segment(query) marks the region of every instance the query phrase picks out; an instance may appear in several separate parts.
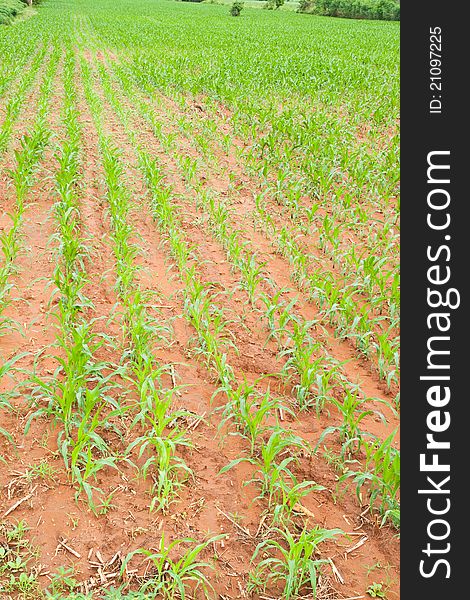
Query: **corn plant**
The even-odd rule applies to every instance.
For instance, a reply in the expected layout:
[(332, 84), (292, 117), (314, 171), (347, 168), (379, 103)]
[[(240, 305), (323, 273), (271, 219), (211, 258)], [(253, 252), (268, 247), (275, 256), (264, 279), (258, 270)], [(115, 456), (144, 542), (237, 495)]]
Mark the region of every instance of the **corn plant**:
[(381, 402), (389, 406), (387, 402), (378, 398), (370, 399), (368, 398), (364, 399), (360, 398), (355, 394), (347, 391), (341, 402), (333, 397), (330, 402), (336, 407), (343, 418), (342, 424), (337, 426), (328, 426), (322, 433), (318, 441), (316, 448), (318, 448), (326, 436), (338, 431), (342, 445), (341, 457), (344, 459), (357, 452), (361, 449), (365, 437), (375, 437), (360, 428), (362, 421), (369, 416), (376, 416), (386, 425), (386, 420), (384, 416), (380, 411), (373, 409), (363, 409), (362, 405), (367, 401), (373, 400), (377, 402)]
[[(181, 410), (171, 411), (172, 397), (176, 390), (167, 390), (165, 398), (160, 391), (159, 396), (154, 396), (154, 403), (145, 414), (147, 428), (145, 434), (135, 439), (127, 448), (126, 454), (130, 454), (134, 448), (139, 448), (139, 460), (145, 453), (150, 454), (140, 470), (145, 479), (151, 469), (154, 482), (150, 511), (157, 509), (165, 511), (174, 500), (183, 481), (192, 476), (192, 472), (183, 459), (175, 454), (178, 447), (191, 447), (191, 444), (184, 430), (179, 427), (178, 421), (190, 415), (189, 411)], [(156, 473), (154, 478), (153, 474), (154, 469)]]
[(399, 499), (400, 477), (400, 452), (392, 445), (396, 434), (395, 430), (383, 441), (375, 439), (365, 444), (366, 458), (365, 466), (357, 470), (348, 470), (340, 477), (339, 482), (347, 482), (351, 479), (355, 485), (357, 497), (362, 506), (363, 502), (362, 490), (365, 485), (369, 495), (369, 505), (371, 512), (378, 511), (382, 518), (382, 524), (388, 521), (398, 529), (400, 522), (400, 504)]
[(298, 453), (309, 451), (306, 442), (299, 437), (278, 427), (271, 434), (269, 438), (261, 448), (258, 456), (252, 457), (240, 457), (233, 460), (221, 469), (220, 473), (224, 473), (241, 463), (248, 463), (256, 467), (255, 476), (246, 483), (255, 483), (260, 485), (260, 498), (267, 496), (269, 506), (273, 505), (282, 490), (282, 484), (291, 481), (296, 486), (297, 482), (290, 468), (298, 462)]
[(316, 597), (318, 573), (322, 565), (327, 564), (329, 560), (317, 558), (318, 546), (324, 541), (333, 539), (343, 531), (337, 529), (327, 530), (316, 526), (312, 529), (303, 529), (297, 537), (287, 529), (272, 528), (270, 533), (275, 535), (280, 539), (268, 538), (257, 545), (251, 561), (255, 562), (258, 556), (268, 554), (268, 557), (261, 560), (250, 574), (249, 591), (266, 591), (272, 585), (280, 585), (282, 590), (281, 599), (286, 600), (300, 598), (305, 592), (310, 591)]
[(253, 456), (257, 442), (263, 438), (264, 433), (276, 427), (265, 424), (269, 416), (277, 415), (277, 411), (283, 411), (287, 414), (293, 415), (292, 411), (277, 399), (272, 397), (269, 387), (263, 395), (256, 389), (257, 381), (252, 384), (245, 381), (237, 387), (231, 386), (221, 386), (213, 395), (223, 392), (227, 395), (227, 400), (224, 404), (222, 418), (218, 426), (220, 430), (232, 421), (236, 425), (236, 431), (231, 435), (239, 435), (248, 439), (250, 443), (250, 454)]
[[(197, 543), (192, 538), (177, 539), (166, 545), (163, 533), (156, 550), (152, 551), (140, 548), (130, 553), (125, 557), (121, 570), (122, 575), (134, 556), (144, 556), (152, 568), (149, 575), (139, 588), (141, 592), (153, 595), (157, 594), (166, 600), (172, 600), (176, 598), (188, 598), (188, 590), (195, 591), (200, 590), (204, 598), (208, 598), (213, 588), (203, 570), (212, 568), (211, 564), (201, 560), (199, 555), (208, 547), (226, 536), (215, 536), (201, 543)], [(173, 558), (176, 550), (188, 544), (192, 544), (190, 548), (182, 553), (179, 558)]]
[(273, 484), (273, 492), (270, 500), (269, 509), (271, 509), (273, 526), (277, 524), (289, 527), (293, 517), (301, 505), (301, 500), (313, 492), (319, 492), (325, 490), (325, 487), (311, 480), (307, 480), (299, 481), (293, 473), (289, 472), (282, 476), (277, 478)]

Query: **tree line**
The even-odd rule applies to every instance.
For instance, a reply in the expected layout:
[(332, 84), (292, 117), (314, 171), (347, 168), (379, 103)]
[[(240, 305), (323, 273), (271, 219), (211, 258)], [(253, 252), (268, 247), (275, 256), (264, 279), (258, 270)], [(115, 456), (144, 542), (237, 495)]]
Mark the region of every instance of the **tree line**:
[(400, 20), (400, 2), (395, 0), (300, 0), (298, 12), (337, 17), (363, 19), (388, 20)]

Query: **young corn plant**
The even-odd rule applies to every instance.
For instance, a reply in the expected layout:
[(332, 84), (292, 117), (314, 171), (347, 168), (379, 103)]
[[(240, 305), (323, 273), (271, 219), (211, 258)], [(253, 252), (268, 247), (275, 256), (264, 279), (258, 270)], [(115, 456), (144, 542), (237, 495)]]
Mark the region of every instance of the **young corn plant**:
[(374, 437), (373, 435), (361, 429), (361, 423), (367, 416), (376, 416), (386, 425), (386, 420), (384, 416), (380, 411), (371, 409), (363, 409), (362, 406), (365, 402), (370, 401), (381, 402), (389, 406), (386, 401), (378, 398), (360, 398), (355, 394), (347, 390), (341, 402), (333, 397), (330, 402), (336, 407), (343, 418), (342, 424), (335, 426), (328, 426), (322, 433), (317, 444), (316, 448), (317, 450), (325, 438), (333, 433), (338, 432), (342, 444), (341, 457), (344, 461), (352, 455), (358, 453), (363, 445), (365, 437)]
[(255, 476), (245, 484), (254, 483), (260, 485), (260, 493), (259, 498), (267, 497), (269, 507), (273, 506), (279, 497), (279, 492), (282, 492), (282, 482), (292, 481), (296, 484), (296, 479), (290, 467), (298, 462), (298, 454), (308, 452), (308, 447), (305, 441), (299, 437), (283, 429), (277, 428), (271, 434), (269, 438), (262, 447), (258, 455), (253, 457), (239, 457), (221, 469), (220, 473), (224, 473), (241, 463), (249, 463), (256, 467)]
[(299, 535), (292, 534), (288, 529), (272, 528), (271, 534), (275, 534), (278, 539), (270, 538), (263, 541), (257, 546), (251, 561), (255, 562), (258, 556), (269, 555), (259, 562), (250, 574), (249, 591), (265, 592), (275, 585), (277, 590), (281, 586), (281, 600), (294, 600), (309, 592), (316, 598), (318, 576), (321, 566), (330, 562), (326, 559), (317, 558), (319, 545), (324, 541), (333, 539), (343, 531), (337, 529), (327, 530), (316, 526), (312, 529), (303, 529)]
[(287, 357), (283, 370), (285, 376), (289, 378), (293, 375), (297, 375), (298, 379), (294, 386), (298, 405), (301, 410), (307, 410), (314, 407), (318, 416), (323, 411), (327, 403), (331, 402), (334, 398), (333, 392), (337, 386), (341, 384), (342, 377), (340, 369), (341, 364), (336, 362), (328, 356), (323, 355), (324, 351), (320, 342), (315, 342), (309, 330), (317, 323), (293, 318), (289, 322), (291, 328), (286, 333), (288, 340), (287, 348), (280, 354)]
[(327, 489), (323, 486), (318, 484), (314, 481), (309, 480), (298, 482), (294, 475), (289, 479), (280, 478), (277, 482), (278, 491), (275, 502), (276, 502), (272, 512), (272, 523), (288, 526), (293, 514), (298, 511), (302, 498), (313, 492), (319, 492)]
[(119, 457), (115, 454), (99, 432), (108, 429), (113, 430), (120, 434), (119, 430), (112, 426), (112, 420), (116, 417), (122, 417), (125, 409), (120, 407), (101, 416), (102, 412), (107, 406), (103, 401), (103, 392), (99, 385), (92, 390), (87, 390), (84, 401), (82, 419), (71, 437), (59, 436), (58, 442), (59, 448), (68, 469), (70, 456), (70, 468), (72, 483), (76, 483), (78, 488), (75, 495), (77, 502), (81, 492), (85, 492), (90, 508), (97, 515), (100, 508), (95, 501), (95, 495), (99, 494), (102, 498), (104, 492), (89, 481), (96, 481), (98, 472), (105, 468), (118, 469), (117, 462)]
[(366, 462), (363, 469), (346, 471), (339, 479), (339, 484), (351, 480), (355, 484), (357, 497), (361, 505), (363, 504), (363, 488), (366, 487), (369, 497), (369, 508), (372, 513), (378, 512), (382, 519), (382, 525), (389, 521), (398, 530), (400, 525), (400, 503), (399, 499), (400, 481), (400, 452), (392, 445), (396, 434), (395, 430), (383, 441), (374, 439), (364, 444), (366, 452)]
[(257, 443), (267, 431), (277, 427), (264, 424), (270, 416), (276, 415), (277, 422), (277, 411), (282, 411), (293, 416), (293, 412), (277, 399), (272, 397), (269, 387), (264, 394), (257, 391), (256, 387), (258, 380), (251, 384), (245, 381), (236, 388), (231, 386), (219, 388), (215, 394), (224, 391), (228, 399), (223, 408), (223, 417), (219, 425), (219, 431), (230, 422), (235, 423), (236, 431), (230, 435), (239, 435), (248, 439), (250, 443), (250, 455), (254, 455)]
[[(141, 548), (130, 553), (124, 559), (121, 570), (121, 575), (123, 575), (128, 564), (136, 556), (144, 556), (151, 568), (145, 580), (140, 587), (140, 591), (146, 594), (151, 594), (154, 598), (157, 595), (165, 600), (174, 600), (178, 598), (184, 599), (198, 591), (202, 593), (203, 598), (209, 598), (213, 589), (204, 571), (213, 568), (211, 564), (201, 560), (200, 556), (206, 549), (225, 537), (224, 535), (214, 536), (201, 543), (189, 538), (175, 540), (166, 545), (164, 533), (156, 549), (152, 551)], [(190, 549), (181, 552), (180, 548), (190, 544)], [(174, 558), (175, 553), (179, 551), (179, 558)]]
[(184, 410), (171, 411), (171, 407), (174, 390), (167, 390), (166, 397), (162, 397), (162, 393), (155, 397), (151, 412), (146, 413), (146, 419), (149, 429), (129, 445), (126, 451), (126, 455), (130, 454), (134, 448), (139, 448), (139, 460), (145, 453), (150, 454), (140, 470), (145, 479), (151, 469), (154, 484), (151, 492), (153, 497), (150, 506), (150, 511), (157, 510), (166, 511), (170, 505), (176, 498), (179, 490), (185, 480), (192, 476), (192, 472), (183, 459), (175, 454), (179, 447), (192, 447), (184, 429), (179, 428), (178, 422), (191, 414)]

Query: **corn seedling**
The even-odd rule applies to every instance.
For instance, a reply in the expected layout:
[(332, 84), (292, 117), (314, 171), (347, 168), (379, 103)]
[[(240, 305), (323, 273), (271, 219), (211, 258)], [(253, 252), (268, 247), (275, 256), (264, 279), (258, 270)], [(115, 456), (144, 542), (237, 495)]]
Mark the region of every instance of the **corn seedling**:
[[(188, 538), (175, 540), (166, 545), (163, 534), (155, 552), (144, 549), (135, 550), (125, 557), (121, 570), (121, 575), (134, 556), (143, 556), (148, 561), (152, 568), (149, 575), (141, 586), (140, 591), (149, 594), (157, 594), (166, 600), (172, 600), (176, 598), (186, 598), (189, 590), (200, 590), (204, 598), (208, 598), (212, 588), (207, 577), (202, 569), (212, 568), (210, 564), (201, 560), (198, 556), (209, 546), (225, 537), (221, 535), (212, 537), (204, 542), (197, 544), (195, 540)], [(179, 558), (172, 558), (178, 549), (188, 544), (192, 544), (190, 548), (182, 553)]]
[(295, 536), (288, 530), (273, 528), (270, 532), (277, 535), (280, 541), (272, 538), (262, 541), (256, 548), (252, 558), (252, 562), (256, 561), (258, 555), (268, 554), (268, 557), (260, 561), (250, 575), (249, 589), (253, 591), (257, 590), (266, 591), (271, 584), (282, 585), (282, 600), (289, 600), (295, 599), (301, 596), (302, 591), (310, 591), (316, 597), (318, 573), (322, 565), (327, 564), (329, 560), (317, 558), (318, 545), (342, 533), (339, 529), (325, 530), (317, 526), (311, 530), (303, 529), (299, 536)]

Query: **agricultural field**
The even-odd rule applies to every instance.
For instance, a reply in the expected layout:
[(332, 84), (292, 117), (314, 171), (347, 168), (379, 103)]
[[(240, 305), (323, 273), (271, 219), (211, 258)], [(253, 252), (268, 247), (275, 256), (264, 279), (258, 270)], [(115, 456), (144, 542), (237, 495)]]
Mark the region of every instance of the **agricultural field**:
[(399, 423), (399, 25), (245, 8), (239, 18), (230, 17), (228, 6), (156, 0), (44, 0), (29, 18), (0, 27), (0, 598), (107, 599), (181, 598), (338, 599), (399, 597), (400, 472)]

